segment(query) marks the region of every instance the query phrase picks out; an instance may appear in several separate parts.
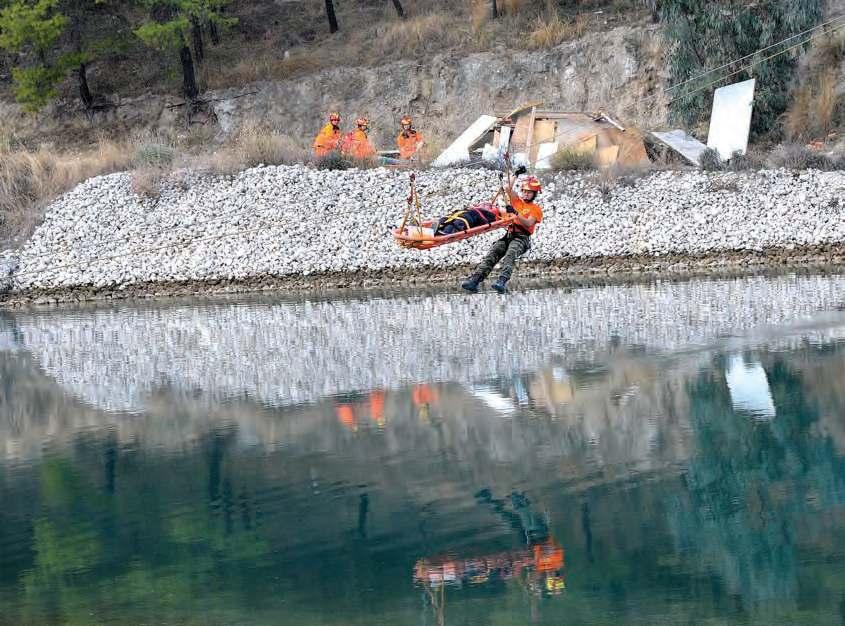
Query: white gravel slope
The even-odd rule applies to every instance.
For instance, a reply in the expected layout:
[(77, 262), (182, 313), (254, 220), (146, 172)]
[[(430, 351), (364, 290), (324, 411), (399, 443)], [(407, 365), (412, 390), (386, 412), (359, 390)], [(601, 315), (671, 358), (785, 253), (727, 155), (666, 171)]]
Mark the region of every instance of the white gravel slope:
[[(133, 194), (130, 175), (122, 173), (90, 179), (49, 206), (44, 223), (22, 249), (13, 285), (16, 290), (81, 286), (108, 287), (153, 282), (247, 279), (264, 276), (307, 276), (316, 273), (427, 267), (446, 268), (480, 260), (497, 233), (423, 252), (399, 248), (388, 230), (401, 219), (408, 187), (408, 173), (386, 170), (319, 171), (302, 166), (258, 167), (229, 178), (202, 177), (188, 173), (166, 184), (157, 202)], [(616, 186), (606, 198), (585, 176), (571, 175), (548, 180), (540, 201), (546, 217), (526, 258), (540, 261), (626, 255), (696, 254), (845, 243), (845, 223), (841, 220), (845, 191), (845, 173), (777, 170), (749, 173), (662, 172), (641, 179), (631, 186)], [(490, 197), (498, 182), (496, 171), (459, 169), (424, 171), (417, 176), (426, 215), (434, 216)]]

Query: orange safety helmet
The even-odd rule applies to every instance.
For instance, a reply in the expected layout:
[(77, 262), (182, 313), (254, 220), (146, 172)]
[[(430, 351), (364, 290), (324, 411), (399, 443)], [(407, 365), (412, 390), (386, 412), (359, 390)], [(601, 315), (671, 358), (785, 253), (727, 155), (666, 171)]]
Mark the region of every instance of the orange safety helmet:
[(338, 121), (338, 123), (341, 119), (340, 113), (334, 112), (330, 114), (328, 118), (330, 122)]
[(522, 184), (521, 189), (524, 190), (531, 191), (537, 193), (541, 193), (542, 189), (540, 182), (535, 176), (529, 176)]
[(400, 125), (407, 125), (405, 124), (412, 125), (413, 123), (412, 118), (409, 116), (405, 116), (400, 120)]
[(367, 127), (369, 126), (369, 122), (368, 118), (364, 117), (361, 117), (356, 120), (356, 125), (359, 127)]

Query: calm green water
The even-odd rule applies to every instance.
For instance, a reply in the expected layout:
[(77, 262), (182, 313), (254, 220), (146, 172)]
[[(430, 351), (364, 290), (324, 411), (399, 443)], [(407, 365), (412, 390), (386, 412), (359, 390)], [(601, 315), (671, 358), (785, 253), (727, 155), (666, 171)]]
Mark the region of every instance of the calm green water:
[(784, 276), (588, 288), (553, 288), (512, 294), (507, 298), (450, 293), (341, 300), (202, 302), (8, 314), (0, 323), (0, 624), (620, 624), (841, 624), (845, 614), (845, 313), (840, 312), (845, 278), (838, 276)]

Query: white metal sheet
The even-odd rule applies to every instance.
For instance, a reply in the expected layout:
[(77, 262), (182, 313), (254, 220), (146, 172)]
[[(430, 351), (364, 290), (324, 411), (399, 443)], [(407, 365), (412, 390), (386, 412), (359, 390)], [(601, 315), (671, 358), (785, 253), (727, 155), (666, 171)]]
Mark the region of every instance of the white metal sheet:
[(454, 164), (469, 160), (470, 157), (469, 152), (470, 147), (495, 125), (497, 117), (488, 115), (482, 115), (471, 125), (448, 147), (433, 161), (432, 166), (437, 167), (447, 167)]
[(551, 161), (553, 156), (558, 152), (558, 143), (554, 142), (547, 142), (545, 143), (538, 144), (538, 149), (537, 160), (534, 167), (539, 170), (546, 170), (552, 167)]
[(756, 79), (744, 81), (715, 90), (709, 130), (707, 146), (716, 150), (722, 160), (728, 160), (736, 151), (744, 155), (747, 148), (752, 114)]
[(700, 165), (699, 158), (707, 146), (693, 137), (687, 134), (684, 130), (678, 129), (672, 131), (660, 132), (653, 131), (651, 134), (658, 140), (671, 148), (682, 156), (693, 165)]

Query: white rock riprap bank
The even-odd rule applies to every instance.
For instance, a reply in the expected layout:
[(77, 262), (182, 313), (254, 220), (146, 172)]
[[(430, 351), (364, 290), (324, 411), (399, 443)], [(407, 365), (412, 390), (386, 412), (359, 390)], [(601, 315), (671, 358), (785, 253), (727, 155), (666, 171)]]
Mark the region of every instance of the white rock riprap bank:
[[(423, 252), (398, 248), (388, 230), (401, 219), (408, 188), (408, 172), (385, 170), (320, 171), (302, 166), (257, 167), (233, 177), (215, 178), (183, 173), (165, 184), (158, 201), (133, 194), (130, 174), (115, 174), (88, 180), (50, 206), (45, 220), (21, 251), (12, 289), (20, 292), (80, 287), (117, 288), (139, 284), (197, 281), (245, 281), (265, 277), (295, 277), (390, 270), (447, 270), (478, 262), (500, 232)], [(794, 172), (775, 170), (750, 173), (661, 172), (645, 177), (628, 186), (618, 185), (605, 194), (587, 175), (561, 175), (546, 180), (541, 202), (547, 216), (525, 261), (553, 263), (606, 257), (688, 255), (798, 249), (844, 242), (845, 172)], [(426, 215), (434, 216), (473, 202), (489, 199), (499, 180), (496, 171), (456, 169), (424, 171), (417, 176)]]

